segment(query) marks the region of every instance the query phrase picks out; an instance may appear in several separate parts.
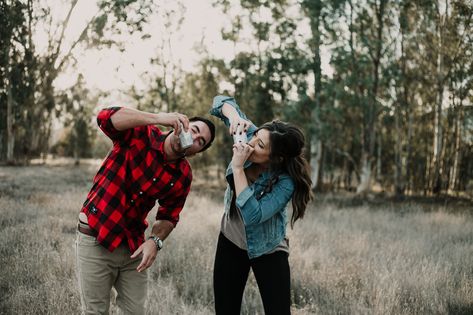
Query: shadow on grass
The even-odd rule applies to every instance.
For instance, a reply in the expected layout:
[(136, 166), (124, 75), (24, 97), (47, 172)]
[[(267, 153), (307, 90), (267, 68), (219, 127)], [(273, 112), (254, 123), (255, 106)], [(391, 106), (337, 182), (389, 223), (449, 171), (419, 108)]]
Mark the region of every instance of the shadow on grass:
[(473, 314), (473, 303), (467, 304), (460, 304), (449, 302), (448, 305), (447, 310), (448, 308), (448, 314), (453, 315), (469, 315)]

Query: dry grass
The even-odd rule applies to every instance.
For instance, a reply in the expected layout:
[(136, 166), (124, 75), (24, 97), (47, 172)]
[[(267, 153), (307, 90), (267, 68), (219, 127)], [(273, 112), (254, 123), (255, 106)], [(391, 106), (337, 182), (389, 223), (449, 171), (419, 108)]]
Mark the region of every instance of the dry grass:
[[(473, 217), (468, 213), (431, 205), (427, 211), (414, 204), (381, 205), (374, 208), (366, 206), (337, 207), (330, 203), (321, 203), (310, 208), (305, 219), (290, 232), (293, 299), (293, 314), (473, 314)], [(79, 312), (79, 299), (75, 271), (74, 241), (77, 213), (87, 193), (96, 165), (77, 168), (35, 166), (26, 168), (0, 167), (0, 306), (0, 314), (74, 314)], [(166, 248), (151, 269), (147, 310), (151, 314), (213, 314), (212, 273), (213, 260), (222, 206), (222, 201), (199, 191), (190, 195), (178, 227), (166, 242)], [(251, 277), (244, 295), (243, 314), (262, 314), (262, 306), (254, 279)], [(112, 304), (112, 313), (116, 313), (116, 306)], [(149, 218), (153, 222), (154, 211)]]

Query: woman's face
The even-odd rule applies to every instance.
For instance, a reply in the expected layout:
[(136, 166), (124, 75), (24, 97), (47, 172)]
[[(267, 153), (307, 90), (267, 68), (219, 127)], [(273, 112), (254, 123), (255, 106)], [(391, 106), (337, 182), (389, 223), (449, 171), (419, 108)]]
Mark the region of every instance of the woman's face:
[(270, 159), (270, 132), (265, 129), (261, 129), (256, 133), (255, 133), (253, 137), (248, 144), (254, 149), (253, 153), (249, 156), (248, 160), (254, 163), (260, 164), (264, 165), (269, 163)]

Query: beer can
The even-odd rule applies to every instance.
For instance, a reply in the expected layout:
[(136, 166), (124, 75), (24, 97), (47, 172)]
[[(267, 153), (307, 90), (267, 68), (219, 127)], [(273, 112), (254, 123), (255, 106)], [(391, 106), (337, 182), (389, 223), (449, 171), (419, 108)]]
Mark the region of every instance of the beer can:
[(238, 131), (237, 133), (233, 135), (233, 140), (235, 144), (238, 143), (247, 143), (248, 141), (247, 136), (245, 132), (241, 132), (241, 135)]
[(181, 129), (181, 133), (179, 135), (180, 142), (182, 149), (186, 149), (192, 146), (193, 142), (192, 136), (190, 131), (186, 132), (184, 130), (182, 124), (180, 125)]

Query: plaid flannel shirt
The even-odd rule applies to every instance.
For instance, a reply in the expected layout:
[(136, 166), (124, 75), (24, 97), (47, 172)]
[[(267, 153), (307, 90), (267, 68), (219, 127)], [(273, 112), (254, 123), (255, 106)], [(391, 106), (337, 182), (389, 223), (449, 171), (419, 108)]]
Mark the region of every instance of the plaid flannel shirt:
[(114, 128), (111, 119), (112, 115), (118, 111), (121, 107), (113, 107), (101, 110), (97, 117), (97, 122), (100, 128), (113, 142), (113, 148), (103, 162), (93, 181), (93, 185), (81, 210), (87, 215), (89, 226), (98, 233), (97, 241), (111, 252), (125, 240), (132, 253), (144, 242), (144, 232), (148, 225), (146, 218), (158, 199), (159, 205), (156, 220), (167, 220), (176, 225), (190, 189), (192, 178), (192, 171), (189, 163), (185, 158), (167, 163), (164, 151), (164, 141), (169, 133), (164, 134), (156, 126), (143, 126), (121, 131)]

